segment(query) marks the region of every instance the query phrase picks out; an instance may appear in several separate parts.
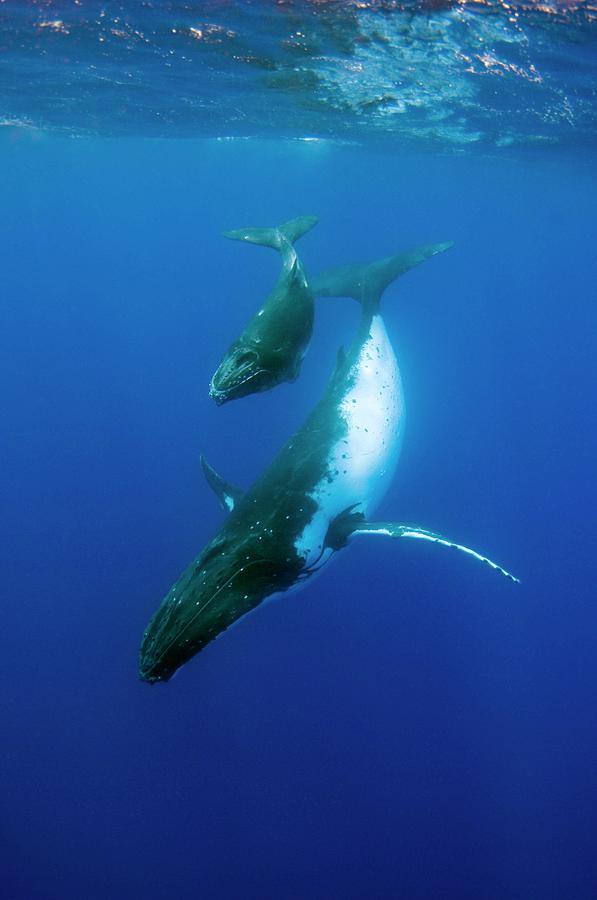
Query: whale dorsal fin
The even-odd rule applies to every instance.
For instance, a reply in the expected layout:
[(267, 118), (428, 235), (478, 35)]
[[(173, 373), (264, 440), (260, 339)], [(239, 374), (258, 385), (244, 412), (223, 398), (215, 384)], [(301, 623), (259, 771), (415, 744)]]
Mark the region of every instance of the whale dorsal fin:
[(225, 481), (207, 461), (202, 454), (200, 460), (203, 473), (208, 484), (218, 498), (221, 506), (225, 511), (230, 512), (233, 510), (243, 495), (243, 490)]
[(381, 535), (395, 538), (406, 537), (426, 540), (458, 550), (471, 556), (479, 561), (484, 563), (514, 582), (519, 583), (519, 579), (493, 561), (477, 552), (446, 537), (436, 532), (406, 523), (386, 522), (357, 522), (347, 537), (355, 535)]

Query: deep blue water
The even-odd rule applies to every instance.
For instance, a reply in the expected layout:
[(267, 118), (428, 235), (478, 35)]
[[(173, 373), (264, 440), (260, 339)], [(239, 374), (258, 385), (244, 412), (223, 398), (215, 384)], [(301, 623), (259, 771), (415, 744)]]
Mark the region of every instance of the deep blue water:
[[(200, 142), (82, 141), (19, 138), (2, 142), (3, 248), (2, 355), (3, 653), (2, 843), (4, 895), (11, 898), (118, 897), (592, 897), (595, 890), (595, 640), (594, 487), (595, 179), (592, 167), (564, 159), (504, 161), (378, 154), (305, 145), (205, 145)], [(248, 485), (301, 420), (322, 389), (339, 343), (348, 339), (358, 319), (352, 300), (319, 301), (315, 340), (299, 382), (217, 409), (207, 398), (206, 383), (223, 350), (275, 276), (278, 260), (265, 250), (224, 242), (221, 229), (249, 221), (276, 222), (297, 211), (318, 212), (321, 224), (302, 241), (306, 266), (373, 256), (419, 241), (453, 238), (454, 251), (412, 273), (385, 295), (384, 311), (402, 366), (410, 412), (402, 462), (380, 514), (421, 521), (485, 550), (524, 579), (520, 589), (470, 561), (428, 544), (355, 543), (303, 592), (257, 611), (198, 656), (170, 684), (151, 688), (136, 680), (137, 648), (145, 623), (174, 578), (221, 522), (221, 513), (199, 473), (200, 449), (232, 480)]]
[[(407, 900), (589, 900), (597, 895), (595, 505), (596, 170), (594, 153), (584, 134), (562, 146), (458, 152), (440, 144), (232, 141), (55, 136), (40, 129), (9, 128), (0, 137), (2, 300), (0, 307), (0, 563), (2, 572), (0, 894), (8, 900), (122, 900), (400, 898)], [(249, 224), (273, 224), (302, 213), (321, 217), (298, 247), (307, 270), (382, 256), (418, 243), (453, 239), (454, 249), (403, 277), (384, 296), (383, 311), (402, 369), (408, 407), (405, 445), (395, 481), (376, 517), (415, 521), (484, 551), (522, 579), (518, 587), (465, 557), (423, 542), (356, 541), (303, 590), (257, 610), (203, 651), (168, 684), (149, 687), (136, 676), (141, 632), (174, 579), (221, 524), (223, 515), (200, 474), (200, 451), (231, 481), (248, 486), (312, 408), (359, 318), (353, 300), (319, 299), (314, 341), (297, 383), (217, 408), (206, 394), (211, 372), (277, 276), (280, 260), (271, 251), (224, 241), (221, 231)]]

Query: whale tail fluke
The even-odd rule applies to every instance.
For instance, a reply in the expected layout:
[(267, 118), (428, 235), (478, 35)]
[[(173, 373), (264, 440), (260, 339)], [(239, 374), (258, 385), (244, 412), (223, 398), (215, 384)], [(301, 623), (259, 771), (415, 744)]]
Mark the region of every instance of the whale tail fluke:
[(222, 232), (225, 237), (269, 247), (278, 250), (282, 250), (289, 245), (293, 245), (297, 240), (313, 228), (318, 221), (318, 216), (299, 216), (279, 226), (270, 228), (246, 228)]
[(385, 289), (397, 278), (425, 260), (446, 250), (453, 246), (453, 242), (448, 241), (439, 243), (419, 246), (408, 251), (366, 264), (349, 265), (325, 271), (310, 281), (311, 289), (316, 296), (344, 296), (351, 297), (366, 305), (372, 304), (377, 306)]

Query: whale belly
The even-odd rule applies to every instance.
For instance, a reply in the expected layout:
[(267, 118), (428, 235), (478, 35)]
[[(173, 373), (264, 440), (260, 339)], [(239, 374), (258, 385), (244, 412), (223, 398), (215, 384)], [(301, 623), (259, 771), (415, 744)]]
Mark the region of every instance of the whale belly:
[(322, 563), (330, 553), (323, 546), (330, 522), (349, 507), (368, 516), (383, 497), (393, 477), (403, 436), (405, 412), (403, 391), (397, 361), (381, 316), (376, 314), (372, 320), (369, 334), (347, 377), (347, 388), (336, 410), (343, 423), (343, 435), (330, 449), (326, 474), (310, 494), (317, 504), (317, 511), (295, 543), (296, 551), (304, 558), (306, 567)]

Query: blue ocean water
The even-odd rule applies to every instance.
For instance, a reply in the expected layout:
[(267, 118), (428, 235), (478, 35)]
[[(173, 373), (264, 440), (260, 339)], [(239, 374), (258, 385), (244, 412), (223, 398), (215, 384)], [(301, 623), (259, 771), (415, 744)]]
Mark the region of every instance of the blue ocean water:
[[(588, 900), (597, 896), (595, 722), (597, 607), (595, 601), (595, 343), (596, 325), (595, 12), (589, 5), (415, 4), (92, 4), (2, 3), (0, 91), (5, 113), (0, 145), (2, 300), (0, 307), (0, 459), (3, 609), (0, 857), (2, 896), (10, 900), (214, 898), (444, 898), (496, 900)], [(403, 371), (408, 411), (403, 457), (377, 517), (420, 522), (483, 551), (522, 578), (518, 587), (465, 557), (423, 542), (356, 541), (301, 591), (258, 609), (198, 655), (168, 684), (149, 687), (136, 676), (141, 633), (174, 579), (219, 527), (224, 517), (200, 473), (201, 451), (230, 481), (249, 486), (311, 410), (358, 321), (357, 304), (345, 299), (318, 299), (314, 339), (297, 382), (217, 408), (206, 394), (211, 372), (277, 277), (280, 259), (269, 250), (224, 241), (221, 231), (249, 224), (275, 224), (297, 214), (317, 214), (320, 224), (297, 245), (307, 271), (384, 256), (415, 244), (451, 239), (455, 248), (400, 279), (384, 296), (383, 313)], [(217, 61), (195, 57), (205, 37)], [(169, 45), (186, 28), (184, 49)]]

